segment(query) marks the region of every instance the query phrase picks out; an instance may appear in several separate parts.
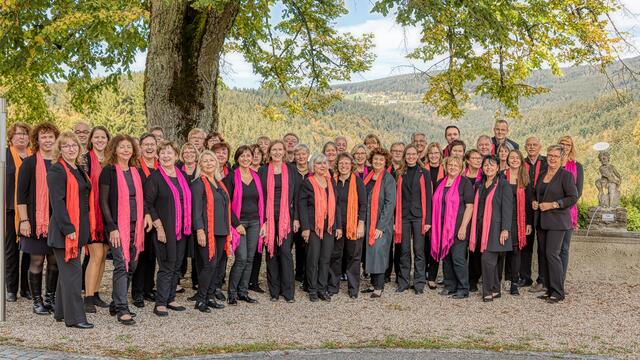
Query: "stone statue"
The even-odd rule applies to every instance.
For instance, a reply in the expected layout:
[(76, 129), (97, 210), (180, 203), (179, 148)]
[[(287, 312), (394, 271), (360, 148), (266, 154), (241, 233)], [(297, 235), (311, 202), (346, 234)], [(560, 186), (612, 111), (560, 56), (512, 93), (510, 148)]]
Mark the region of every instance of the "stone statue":
[(595, 183), (598, 193), (599, 206), (607, 208), (615, 208), (620, 207), (620, 192), (619, 190), (621, 181), (621, 177), (620, 175), (613, 165), (610, 164), (610, 153), (606, 151), (602, 151), (597, 155), (601, 163), (599, 170), (601, 176)]

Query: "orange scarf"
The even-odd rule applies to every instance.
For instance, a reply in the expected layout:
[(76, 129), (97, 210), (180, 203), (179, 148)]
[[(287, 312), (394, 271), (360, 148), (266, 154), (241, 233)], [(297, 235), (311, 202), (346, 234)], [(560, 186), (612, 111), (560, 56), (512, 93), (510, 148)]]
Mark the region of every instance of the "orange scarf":
[[(402, 241), (402, 192), (403, 176), (398, 176), (398, 179), (396, 192), (396, 196), (395, 223), (394, 229), (395, 231), (395, 238), (394, 243), (399, 245)], [(420, 192), (421, 208), (422, 212), (421, 221), (421, 228), (420, 232), (424, 234), (424, 227), (426, 223), (426, 187), (424, 177), (422, 173), (418, 173), (419, 179)]]
[[(375, 232), (378, 218), (378, 214), (379, 198), (382, 181), (387, 171), (381, 171), (375, 184), (372, 191), (370, 212), (371, 214), (370, 219), (369, 234), (368, 245), (372, 247), (375, 243)], [(371, 181), (375, 173), (376, 172), (372, 171), (365, 177), (364, 184), (367, 185)]]
[(438, 174), (436, 180), (437, 181), (441, 180), (445, 175), (444, 171), (444, 167), (441, 163), (438, 167)]
[(313, 187), (314, 192), (315, 222), (315, 232), (322, 240), (324, 233), (324, 219), (328, 217), (328, 225), (327, 231), (330, 235), (332, 232), (332, 228), (335, 222), (335, 211), (336, 207), (334, 190), (332, 184), (330, 176), (325, 176), (326, 182), (327, 182), (328, 196), (324, 189), (320, 186), (314, 176), (309, 176), (309, 180)]
[[(143, 157), (140, 157), (140, 165), (142, 170), (146, 177), (149, 177), (151, 172), (146, 163)], [(158, 159), (154, 160), (154, 164), (153, 168), (154, 170), (158, 168), (159, 164), (158, 163)]]
[[(17, 194), (17, 187), (20, 167), (22, 166), (23, 159), (19, 155), (16, 149), (12, 145), (9, 148), (14, 164), (15, 168), (15, 173), (14, 194)], [(14, 201), (15, 217), (14, 219), (15, 223), (15, 229), (19, 229), (20, 218), (17, 203), (17, 196), (14, 196), (13, 203)], [(27, 148), (24, 150), (27, 156), (33, 155), (31, 149)], [(20, 237), (16, 237), (16, 241), (18, 241)]]
[[(206, 212), (207, 230), (208, 258), (209, 262), (214, 258), (216, 245), (215, 244), (215, 224), (214, 220), (215, 208), (215, 202), (209, 181), (204, 174), (200, 177), (204, 187), (206, 199)], [(231, 232), (226, 236), (225, 251), (229, 257), (231, 254)], [(228, 217), (229, 225), (231, 228), (231, 213), (230, 200), (228, 203)], [(229, 195), (228, 191), (222, 182), (218, 180), (218, 185)]]
[(66, 208), (71, 222), (75, 230), (75, 239), (71, 239), (68, 235), (65, 238), (65, 262), (78, 257), (78, 241), (80, 229), (80, 213), (79, 190), (77, 179), (70, 171), (65, 161), (61, 159), (59, 162), (63, 167), (67, 176), (66, 183)]
[[(349, 240), (357, 240), (358, 209), (358, 195), (357, 190), (356, 175), (352, 173), (349, 179), (349, 185), (347, 202), (346, 225), (346, 238)], [(338, 178), (336, 174), (336, 182)]]
[(46, 181), (47, 171), (44, 159), (39, 151), (36, 155), (36, 177), (35, 181), (36, 185), (35, 210), (35, 217), (36, 215), (35, 223), (36, 227), (35, 232), (35, 238), (44, 237), (48, 236), (48, 227), (50, 218), (49, 199), (49, 195), (48, 186)]

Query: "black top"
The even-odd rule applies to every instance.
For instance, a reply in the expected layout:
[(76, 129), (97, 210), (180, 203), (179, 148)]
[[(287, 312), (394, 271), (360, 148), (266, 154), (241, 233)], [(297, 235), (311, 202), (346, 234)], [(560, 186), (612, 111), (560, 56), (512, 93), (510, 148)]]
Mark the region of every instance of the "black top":
[(535, 196), (538, 202), (557, 202), (560, 208), (543, 211), (537, 211), (535, 216), (539, 217), (539, 223), (536, 221), (540, 228), (546, 230), (570, 230), (572, 227), (570, 208), (577, 203), (578, 197), (578, 191), (572, 174), (563, 169), (559, 169), (548, 184), (543, 181), (545, 173), (541, 177), (537, 184)]
[[(508, 182), (503, 178), (496, 176), (487, 188), (484, 181), (479, 184), (478, 191), (478, 209), (476, 221), (476, 229), (471, 229), (477, 233), (476, 247), (479, 248), (481, 241), (483, 224), (484, 212), (487, 207), (491, 206), (492, 212), (489, 227), (489, 231), (486, 251), (496, 252), (509, 251), (513, 248), (511, 241), (512, 237), (511, 231), (513, 207), (513, 194)], [(509, 232), (509, 237), (503, 246), (499, 243), (500, 233), (505, 230)], [(486, 203), (487, 197), (495, 186), (495, 191), (491, 204)]]
[[(103, 169), (100, 176), (99, 181), (100, 188), (99, 193), (99, 203), (103, 218), (104, 227), (107, 233), (118, 229), (118, 190), (116, 169), (114, 165), (106, 165)], [(135, 222), (137, 214), (137, 205), (135, 201), (135, 188), (133, 182), (133, 178), (129, 170), (123, 171), (129, 190), (130, 219)], [(142, 181), (144, 177), (144, 174), (141, 169), (137, 169)]]
[(432, 197), (433, 191), (432, 192), (431, 176), (429, 171), (416, 165), (412, 167), (408, 167), (406, 173), (402, 176), (403, 180), (402, 187), (402, 220), (416, 220), (422, 218), (422, 203), (420, 187), (420, 178), (422, 175), (425, 185), (426, 217), (426, 224), (431, 224)]
[[(280, 196), (282, 184), (282, 178), (281, 174), (277, 175), (274, 174), (274, 189), (268, 189), (267, 179), (268, 171), (268, 164), (261, 166), (258, 172), (263, 190), (263, 198), (265, 213), (267, 213), (267, 200), (269, 192), (274, 192), (274, 210), (275, 218), (279, 219)], [(288, 162), (287, 167), (289, 180), (288, 178), (288, 200), (290, 212), (290, 218), (293, 222), (298, 215), (297, 205), (297, 196), (301, 181), (301, 177), (297, 170), (296, 166)]]
[[(348, 198), (350, 182), (351, 177), (348, 177), (344, 182), (339, 179), (336, 185), (336, 192), (338, 196), (341, 218), (341, 224), (346, 228), (347, 220), (347, 216)], [(366, 221), (366, 212), (367, 196), (365, 187), (363, 181), (359, 177), (355, 176), (356, 182), (356, 186), (358, 209), (358, 221)]]
[[(534, 163), (526, 156), (524, 162), (529, 165), (529, 186), (533, 194), (535, 186), (540, 179), (542, 178), (539, 176), (546, 172), (548, 167), (547, 161), (545, 156), (539, 155), (535, 163)], [(539, 169), (538, 176), (536, 179), (536, 168), (539, 162)]]
[[(242, 201), (240, 213), (240, 219), (238, 219), (233, 211), (231, 215), (232, 226), (236, 227), (240, 225), (240, 220), (245, 221), (255, 221), (259, 220), (259, 208), (258, 206), (259, 196), (256, 184), (252, 177), (252, 179), (249, 185), (242, 183)], [(232, 171), (222, 180), (228, 191), (233, 203), (233, 196), (235, 189), (235, 178), (234, 171)]]
[[(16, 188), (16, 167), (12, 156), (8, 147), (6, 150), (6, 211), (14, 210), (15, 194)], [(10, 222), (14, 220), (9, 219)]]
[[(457, 233), (462, 223), (466, 206), (466, 205), (474, 203), (474, 199), (475, 193), (473, 187), (468, 178), (462, 176), (458, 187), (459, 199), (459, 205), (455, 229)], [(445, 187), (443, 192), (442, 201), (441, 223), (443, 223), (445, 210), (447, 206), (446, 201), (447, 194), (450, 188), (451, 187)], [(443, 181), (447, 182), (447, 177), (445, 177), (439, 181), (437, 186), (439, 186)]]
[(438, 177), (439, 167), (435, 167), (429, 166), (429, 171), (431, 180), (432, 188), (433, 189), (435, 189), (436, 184), (438, 180), (437, 177)]
[[(207, 184), (212, 192), (214, 203), (214, 235), (219, 236), (224, 236), (228, 235), (230, 231), (229, 216), (229, 204), (230, 200), (226, 193), (218, 183), (217, 189), (207, 178)], [(207, 209), (208, 205), (203, 180), (197, 179), (191, 183), (192, 201), (192, 210), (193, 227), (196, 231), (202, 229), (208, 234)]]
[[(176, 224), (175, 220), (176, 212), (176, 206), (183, 206), (180, 204), (175, 204), (172, 192), (169, 186), (165, 181), (160, 171), (155, 171), (150, 174), (145, 183), (144, 188), (145, 209), (146, 213), (150, 215), (153, 221), (160, 219), (163, 226), (166, 237), (168, 243), (176, 241)], [(183, 172), (183, 176), (187, 177)], [(180, 189), (179, 185), (177, 188)], [(182, 171), (178, 169), (177, 171)]]
[[(280, 207), (280, 203), (282, 191), (282, 174), (274, 174), (274, 190), (273, 188), (274, 196), (274, 209), (279, 209)], [(280, 217), (279, 216), (279, 214), (277, 210), (276, 213), (276, 218)]]
[[(299, 208), (301, 230), (314, 230), (315, 226), (315, 204), (316, 202), (314, 189), (309, 178), (305, 179), (300, 188), (299, 201), (298, 210)], [(340, 211), (340, 206), (338, 206), (338, 192), (335, 191), (336, 187), (335, 183), (332, 179), (330, 180), (334, 190), (334, 199), (336, 206), (334, 217), (334, 225), (331, 230), (332, 234), (336, 228), (342, 228), (342, 217)], [(329, 190), (328, 185), (324, 190), (328, 198)]]
[[(36, 155), (35, 154), (25, 158), (19, 172), (19, 176), (17, 188), (16, 199), (18, 205), (26, 205), (27, 207), (28, 218), (30, 221), (32, 237), (35, 237), (36, 221), (35, 211), (36, 195)], [(45, 167), (48, 173), (51, 166), (51, 160), (45, 160), (44, 161)], [(42, 181), (46, 181), (46, 179), (41, 179)]]
[[(77, 231), (71, 221), (66, 205), (67, 196), (66, 192), (67, 176), (66, 172), (61, 164), (57, 162), (51, 166), (47, 174), (47, 181), (49, 192), (50, 203), (52, 207), (51, 218), (49, 223), (47, 243), (50, 247), (57, 248), (65, 248), (65, 236), (71, 234)], [(78, 194), (68, 194), (71, 196), (75, 196), (79, 197), (79, 213), (80, 217), (79, 230), (76, 234), (78, 241), (78, 247), (79, 249), (88, 243), (90, 236), (89, 213), (89, 202), (90, 184), (87, 176), (79, 167), (75, 169), (67, 164), (71, 174), (75, 177), (78, 184)]]

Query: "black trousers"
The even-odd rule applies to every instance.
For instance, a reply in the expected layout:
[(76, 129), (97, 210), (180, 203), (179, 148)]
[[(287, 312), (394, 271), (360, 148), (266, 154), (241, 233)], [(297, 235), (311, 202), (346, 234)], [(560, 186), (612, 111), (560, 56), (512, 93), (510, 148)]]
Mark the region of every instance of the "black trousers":
[(413, 281), (415, 290), (423, 290), (426, 282), (425, 236), (422, 233), (421, 219), (409, 221), (402, 223), (402, 238), (398, 248), (399, 256), (398, 289), (407, 289), (410, 285), (410, 276), (412, 257), (412, 251), (413, 249), (414, 268)]
[(431, 254), (431, 230), (426, 235), (425, 258), (427, 259), (426, 266), (427, 280), (432, 282), (436, 281), (439, 269), (439, 262), (434, 259)]
[(386, 274), (383, 273), (379, 274), (371, 274), (371, 284), (374, 288), (376, 290), (384, 290), (385, 281), (384, 280), (385, 275)]
[(20, 251), (18, 245), (14, 219), (15, 217), (15, 210), (8, 210), (6, 213), (6, 226), (5, 249), (5, 279), (7, 292), (17, 294), (19, 289), (22, 295), (29, 291), (28, 276), (28, 272), (30, 260), (29, 254)]
[(287, 300), (294, 300), (294, 275), (293, 260), (291, 250), (292, 237), (290, 233), (287, 237), (282, 240), (282, 244), (278, 245), (277, 236), (274, 242), (274, 253), (272, 257), (267, 253), (266, 257), (267, 273), (267, 280), (270, 296), (277, 299), (281, 294)]
[[(387, 268), (385, 272), (385, 279), (390, 279), (392, 272), (395, 272), (396, 276), (396, 284), (399, 280), (400, 268), (400, 260), (401, 248), (400, 244), (395, 244), (395, 242), (391, 241), (389, 253), (389, 263)], [(364, 253), (366, 253), (366, 246), (364, 250)]]
[(65, 249), (52, 248), (58, 265), (59, 275), (56, 290), (56, 299), (54, 309), (54, 318), (58, 320), (64, 319), (66, 325), (70, 326), (80, 323), (87, 322), (82, 295), (82, 267), (79, 257), (65, 262)]
[(301, 230), (293, 234), (293, 244), (295, 247), (295, 278), (297, 281), (304, 282), (306, 278), (306, 272), (305, 268), (306, 260), (306, 245), (304, 240), (301, 235)]
[(224, 248), (226, 241), (226, 236), (215, 236), (215, 256), (209, 261), (209, 245), (202, 247), (196, 244), (197, 246), (197, 255), (200, 259), (200, 264), (198, 277), (199, 281), (198, 287), (198, 291), (196, 295), (196, 300), (200, 302), (205, 302), (208, 298), (213, 296), (216, 289), (216, 282), (218, 266), (221, 258), (220, 255), (224, 253)]
[(560, 299), (564, 299), (565, 295), (564, 288), (564, 270), (562, 261), (560, 255), (562, 247), (567, 231), (545, 230), (538, 229), (538, 239), (545, 254), (543, 264), (543, 272), (544, 284), (548, 295)]
[[(311, 231), (306, 251), (307, 255), (306, 262), (306, 275), (309, 293), (310, 296), (315, 296), (320, 293), (324, 294), (328, 292), (328, 283), (330, 268), (329, 266), (331, 259), (334, 243), (334, 236), (325, 231), (321, 239), (315, 231)], [(340, 274), (333, 274), (330, 276), (339, 278)]]
[(483, 296), (487, 297), (495, 293), (500, 293), (500, 285), (498, 265), (498, 260), (502, 252), (494, 252), (486, 251), (481, 254), (481, 260), (483, 279), (482, 288), (483, 292)]
[(149, 233), (145, 233), (144, 246), (144, 251), (139, 254), (137, 266), (132, 279), (132, 285), (131, 294), (133, 299), (142, 299), (145, 294), (151, 294), (155, 285), (156, 262), (153, 241), (153, 236)]
[(131, 223), (131, 231), (129, 249), (130, 258), (128, 264), (128, 270), (125, 266), (125, 261), (122, 250), (123, 250), (122, 244), (118, 248), (111, 247), (113, 259), (113, 277), (112, 282), (113, 286), (112, 297), (115, 310), (118, 314), (124, 314), (130, 312), (128, 305), (128, 290), (134, 274), (136, 270), (137, 264), (135, 257), (136, 251), (134, 238), (135, 224)]
[(444, 285), (445, 289), (451, 292), (456, 292), (462, 294), (468, 294), (469, 290), (469, 268), (467, 264), (468, 244), (468, 240), (461, 241), (455, 238), (448, 255), (443, 260), (443, 265)]
[(477, 241), (475, 251), (472, 252), (469, 248), (468, 274), (469, 278), (469, 283), (471, 287), (477, 287), (478, 282), (482, 276), (482, 255), (480, 251), (480, 241)]
[(334, 242), (334, 249), (332, 253), (331, 267), (329, 285), (329, 291), (333, 293), (338, 293), (340, 288), (340, 277), (342, 270), (342, 265), (343, 259), (347, 259), (346, 271), (348, 287), (348, 292), (350, 296), (358, 296), (360, 281), (360, 268), (362, 249), (362, 245), (363, 239), (349, 240), (345, 239), (346, 229), (343, 229), (343, 238)]
[(187, 240), (183, 237), (183, 239), (178, 241), (167, 241), (166, 245), (154, 239), (154, 247), (159, 268), (157, 274), (156, 285), (157, 283), (156, 300), (156, 306), (165, 306), (171, 302), (175, 301), (177, 284), (181, 274), (180, 269), (183, 257), (184, 258)]
[(571, 240), (572, 238), (573, 230), (568, 230), (564, 236), (560, 254), (561, 262), (562, 260), (563, 270), (563, 283), (566, 279), (566, 277), (569, 264), (569, 253)]
[(517, 245), (513, 249), (513, 250), (505, 254), (505, 278), (514, 283), (518, 282), (520, 278), (521, 260), (521, 256), (522, 252)]
[(215, 292), (222, 292), (222, 287), (225, 281), (228, 257), (225, 251), (220, 252), (215, 254), (219, 258), (217, 262), (214, 280), (215, 289), (214, 287)]
[[(536, 227), (533, 227), (532, 231), (527, 237), (527, 242), (526, 246), (522, 249), (521, 254), (521, 258), (520, 275), (521, 279), (528, 281), (532, 281), (532, 263), (534, 248), (537, 252), (538, 256), (538, 276), (536, 280), (537, 283), (544, 283), (544, 280), (542, 276), (543, 271), (542, 270), (541, 263), (540, 259), (544, 257), (544, 253), (541, 249)], [(535, 241), (538, 236), (538, 242)]]
[(259, 285), (259, 276), (261, 269), (263, 257), (263, 252), (267, 251), (263, 249), (257, 249), (254, 255), (250, 279), (249, 284), (250, 287)]

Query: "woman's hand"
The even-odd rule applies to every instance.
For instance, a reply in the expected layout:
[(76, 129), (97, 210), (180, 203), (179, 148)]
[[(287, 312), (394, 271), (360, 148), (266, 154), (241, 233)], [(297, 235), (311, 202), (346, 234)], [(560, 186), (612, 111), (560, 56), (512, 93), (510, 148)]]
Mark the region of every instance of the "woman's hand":
[(118, 230), (114, 230), (109, 233), (109, 240), (112, 246), (112, 247), (116, 248), (120, 247), (120, 241), (119, 232)]
[(365, 234), (365, 228), (364, 223), (363, 221), (359, 221), (357, 227), (356, 234), (356, 238), (359, 239), (363, 238)]
[(20, 221), (19, 228), (19, 233), (26, 237), (30, 237), (31, 235), (31, 226), (29, 220), (23, 220), (25, 221)]
[(466, 227), (460, 227), (460, 228), (457, 234), (458, 239), (462, 241), (466, 239)]
[(337, 229), (335, 235), (336, 233), (336, 239), (341, 239), (343, 235), (342, 230), (343, 229)]
[(236, 231), (237, 231), (239, 235), (244, 236), (246, 236), (246, 230), (244, 226), (242, 225), (238, 225), (240, 226), (236, 227)]
[(526, 227), (526, 231), (525, 233), (526, 235), (530, 235), (532, 232), (532, 227), (531, 225), (527, 225)]
[(376, 229), (374, 235), (374, 239), (376, 240), (380, 239), (383, 235), (383, 231), (379, 229)]
[(165, 232), (163, 227), (162, 224), (158, 225), (154, 223), (154, 225), (156, 229), (157, 236), (157, 240), (161, 243), (165, 244), (167, 241)]
[(540, 210), (544, 212), (545, 211), (546, 211), (554, 209), (554, 206), (552, 202), (544, 202), (538, 204)]
[(500, 234), (500, 238), (499, 240), (501, 245), (504, 245), (507, 240), (509, 236), (509, 231), (507, 230), (502, 230)]
[(145, 230), (146, 232), (150, 232), (153, 228), (153, 222), (150, 215), (146, 214), (144, 218), (144, 224)]
[(532, 203), (532, 207), (534, 211), (535, 210), (537, 211), (539, 208), (539, 203), (537, 201), (533, 201)]
[(305, 242), (308, 242), (310, 235), (310, 230), (303, 230), (301, 234), (301, 235)]
[(431, 226), (432, 225), (426, 224), (425, 223), (423, 230), (423, 234), (425, 234), (430, 230)]
[(76, 240), (76, 232), (74, 232), (68, 235), (66, 236), (68, 237), (72, 240)]
[(198, 229), (196, 234), (197, 240), (199, 246), (204, 247), (207, 245), (206, 242), (206, 235), (203, 229)]

